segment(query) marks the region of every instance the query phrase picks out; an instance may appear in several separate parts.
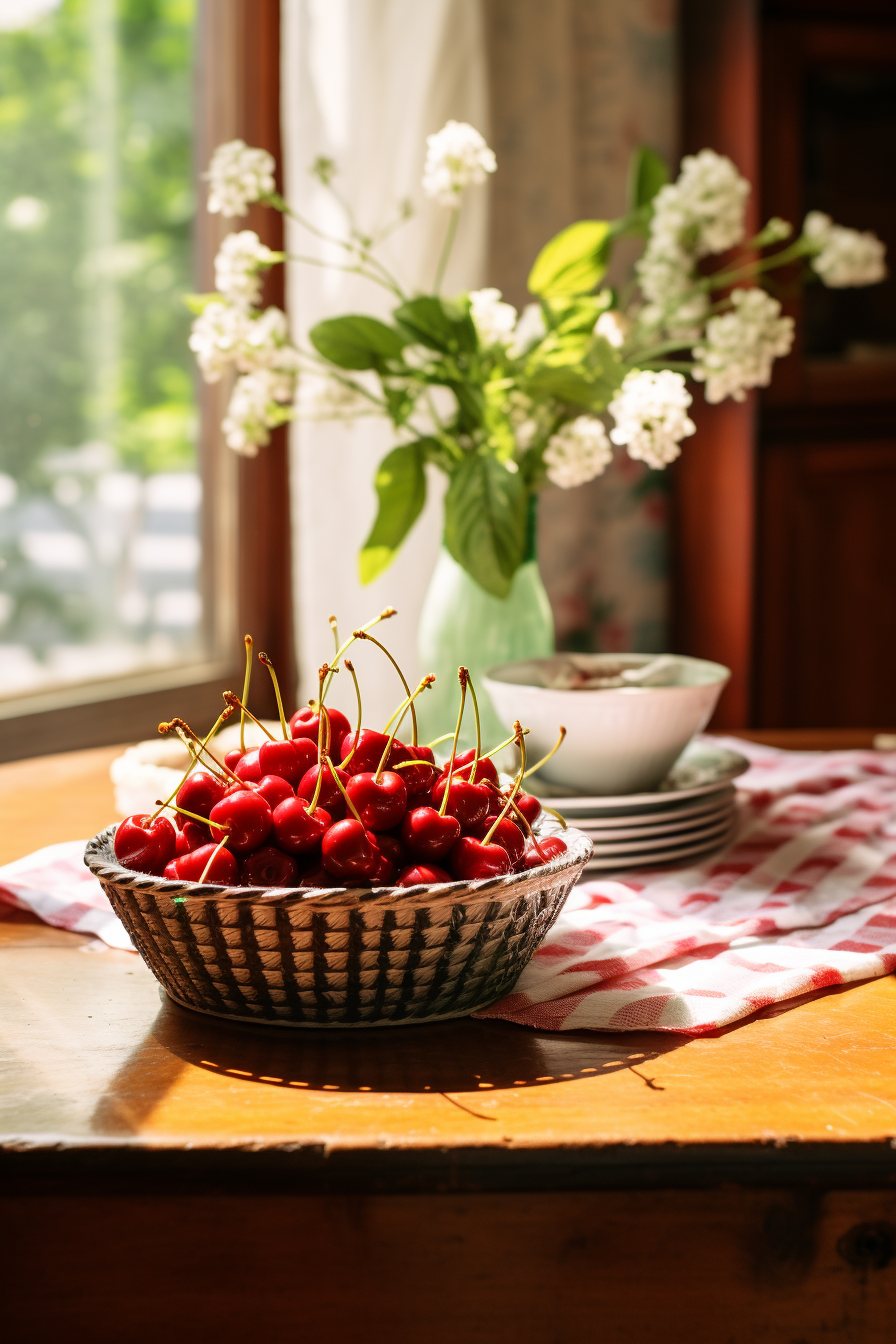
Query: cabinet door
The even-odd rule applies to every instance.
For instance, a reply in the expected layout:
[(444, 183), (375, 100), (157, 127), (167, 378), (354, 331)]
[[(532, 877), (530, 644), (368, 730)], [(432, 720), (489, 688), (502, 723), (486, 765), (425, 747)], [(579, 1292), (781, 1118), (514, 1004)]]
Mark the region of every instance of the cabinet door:
[(765, 446), (760, 457), (760, 499), (757, 690), (758, 722), (763, 726), (882, 726), (896, 723), (896, 437), (871, 442), (801, 443), (778, 441)]

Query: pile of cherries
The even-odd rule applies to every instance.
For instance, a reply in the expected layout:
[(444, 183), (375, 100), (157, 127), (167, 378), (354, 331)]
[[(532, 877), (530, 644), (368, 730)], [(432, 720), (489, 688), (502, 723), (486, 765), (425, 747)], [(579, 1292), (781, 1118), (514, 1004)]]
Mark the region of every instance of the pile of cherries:
[[(114, 851), (121, 865), (146, 874), (180, 880), (233, 886), (278, 887), (407, 886), (492, 877), (539, 867), (567, 849), (558, 836), (536, 837), (532, 828), (543, 809), (538, 799), (520, 790), (526, 770), (525, 733), (517, 723), (514, 736), (486, 756), (478, 748), (456, 752), (467, 690), (471, 692), (478, 727), (478, 709), (467, 669), (459, 669), (461, 700), (451, 755), (444, 767), (437, 766), (432, 746), (418, 745), (414, 701), (435, 679), (428, 676), (404, 699), (384, 732), (362, 727), (360, 693), (352, 664), (344, 659), (358, 694), (358, 726), (355, 730), (341, 711), (324, 706), (324, 696), (343, 654), (355, 639), (372, 639), (395, 664), (387, 650), (367, 632), (388, 609), (338, 649), (334, 665), (321, 668), (319, 697), (286, 721), (273, 668), (264, 654), (258, 655), (271, 674), (280, 707), (282, 741), (269, 735), (259, 748), (229, 750), (221, 765), (207, 746), (220, 725), (237, 710), (254, 720), (245, 705), (251, 668), (251, 638), (246, 636), (247, 676), (242, 699), (227, 691), (227, 706), (207, 737), (199, 738), (182, 719), (159, 725), (162, 732), (175, 732), (191, 748), (191, 765), (174, 794), (153, 813), (128, 816), (115, 831)], [(512, 741), (520, 747), (521, 764), (512, 786), (502, 787), (491, 756)], [(413, 719), (411, 742), (401, 741), (396, 734), (409, 710)], [(173, 807), (175, 825), (162, 813)]]

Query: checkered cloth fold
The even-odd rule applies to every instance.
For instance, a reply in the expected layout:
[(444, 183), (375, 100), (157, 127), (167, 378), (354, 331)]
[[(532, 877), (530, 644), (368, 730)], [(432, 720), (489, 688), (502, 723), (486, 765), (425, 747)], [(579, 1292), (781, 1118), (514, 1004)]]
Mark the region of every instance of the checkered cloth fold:
[[(699, 1034), (725, 1026), (761, 1008), (826, 986), (880, 976), (896, 969), (896, 754), (866, 751), (823, 753), (785, 752), (732, 739), (726, 744), (750, 757), (751, 769), (739, 782), (740, 822), (735, 840), (725, 851), (688, 868), (648, 869), (580, 884), (511, 994), (481, 1014), (548, 1030), (597, 1029), (616, 1031), (655, 1029)], [(52, 925), (97, 936), (114, 948), (131, 946), (97, 882), (83, 866), (83, 841), (45, 848), (0, 870), (0, 900), (33, 912)]]

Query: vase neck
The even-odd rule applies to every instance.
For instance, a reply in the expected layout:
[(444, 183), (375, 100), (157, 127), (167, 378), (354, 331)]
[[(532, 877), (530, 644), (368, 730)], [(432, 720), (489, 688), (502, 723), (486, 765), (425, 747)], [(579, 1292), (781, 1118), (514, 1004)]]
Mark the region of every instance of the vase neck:
[(537, 556), (538, 524), (538, 494), (533, 492), (528, 495), (527, 506), (526, 537), (523, 563), (536, 560)]

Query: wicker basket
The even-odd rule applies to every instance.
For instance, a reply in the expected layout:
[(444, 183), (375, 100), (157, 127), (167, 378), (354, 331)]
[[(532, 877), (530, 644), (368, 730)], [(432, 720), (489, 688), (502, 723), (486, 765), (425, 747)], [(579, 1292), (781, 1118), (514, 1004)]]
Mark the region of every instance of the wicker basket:
[(98, 879), (140, 954), (172, 999), (184, 1006), (217, 1016), (289, 1026), (348, 1027), (433, 1021), (466, 1015), (499, 999), (511, 989), (550, 927), (593, 850), (590, 840), (578, 830), (565, 832), (569, 851), (539, 869), (505, 877), (407, 888), (287, 890), (204, 885), (145, 876), (120, 866), (113, 853), (114, 825), (87, 843), (84, 861)]

